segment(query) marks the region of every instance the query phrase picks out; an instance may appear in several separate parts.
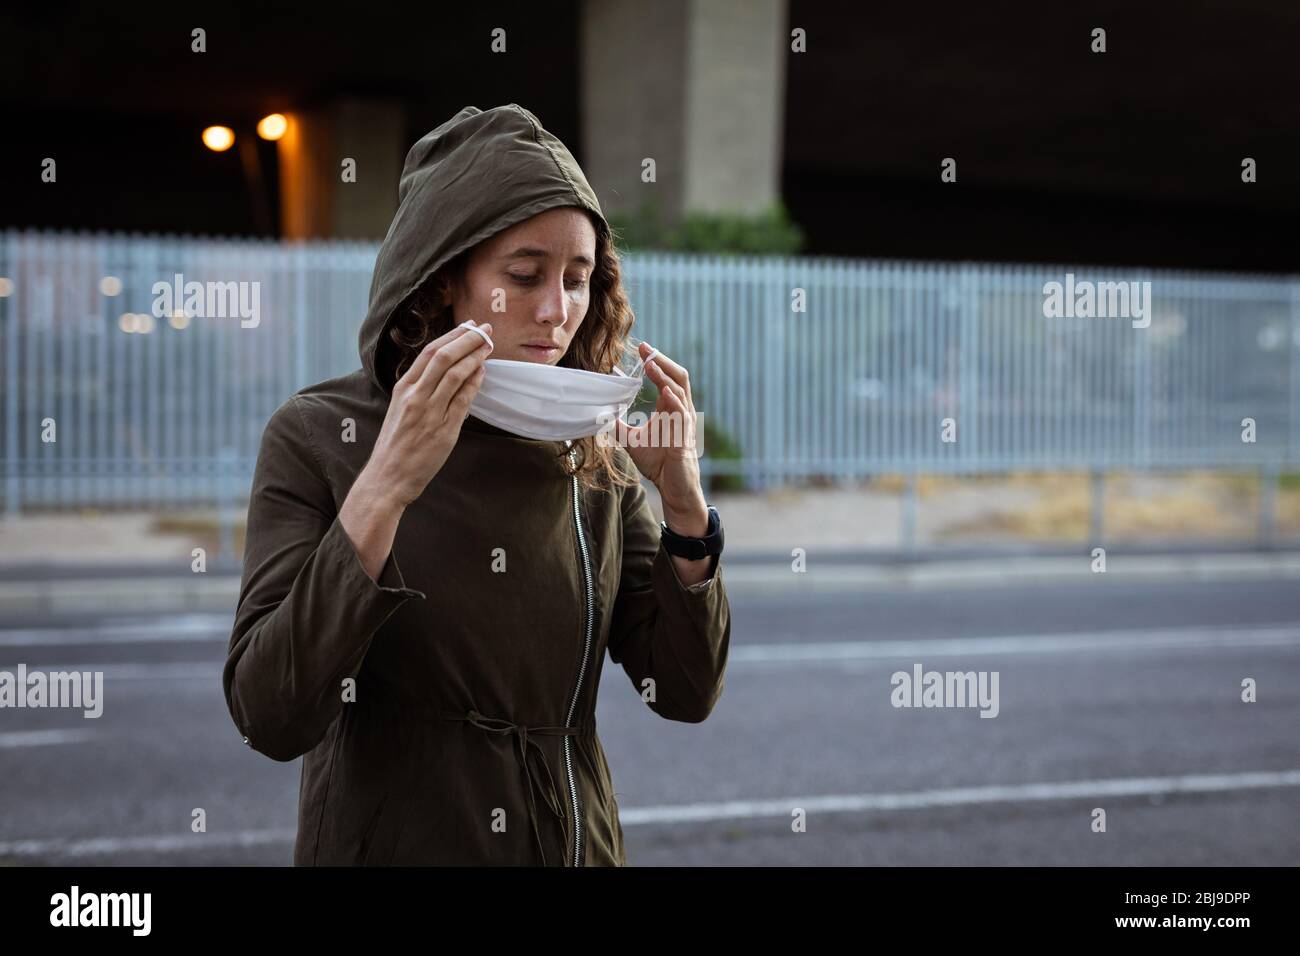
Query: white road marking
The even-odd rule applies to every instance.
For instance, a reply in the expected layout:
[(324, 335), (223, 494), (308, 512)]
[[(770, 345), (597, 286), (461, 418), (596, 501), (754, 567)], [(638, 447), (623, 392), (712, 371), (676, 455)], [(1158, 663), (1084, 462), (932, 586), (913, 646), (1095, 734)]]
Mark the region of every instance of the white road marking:
[(819, 662), (905, 657), (1001, 655), (1207, 648), (1229, 649), (1270, 646), (1294, 646), (1300, 644), (1300, 627), (1281, 627), (1181, 628), (953, 638), (826, 642), (789, 642), (737, 645), (729, 650), (728, 663), (786, 663)]
[[(1087, 632), (1056, 634), (864, 641), (808, 642), (776, 642), (733, 646), (729, 651), (728, 664), (793, 664), (840, 663), (878, 659), (1068, 653), (1153, 650), (1230, 649), (1300, 646), (1300, 627), (1258, 627), (1254, 628), (1206, 628)], [(103, 671), (105, 680), (219, 680), (224, 664), (220, 662), (27, 664), (28, 670)], [(17, 664), (0, 664), (0, 670), (13, 668)]]
[(5, 732), (0, 734), (0, 749), (23, 747), (58, 745), (84, 742), (98, 736), (95, 730), (65, 729), (51, 729), (49, 730)]
[(728, 590), (811, 593), (907, 588), (918, 591), (956, 587), (998, 587), (1040, 582), (1100, 582), (1101, 578), (1132, 581), (1221, 582), (1228, 580), (1294, 579), (1300, 575), (1300, 553), (1256, 554), (1121, 555), (1117, 551), (1108, 555), (1108, 571), (1105, 576), (1092, 573), (1090, 554), (1085, 551), (1076, 556), (998, 556), (992, 560), (943, 560), (893, 564), (824, 562), (811, 555), (806, 573), (795, 573), (787, 559), (763, 564), (724, 563), (723, 575)]
[[(27, 671), (59, 671), (102, 672), (105, 681), (148, 680), (220, 680), (223, 668), (222, 663), (184, 662), (165, 663), (111, 663), (27, 664)], [(0, 664), (0, 670), (14, 671), (16, 664)]]
[(911, 810), (945, 806), (1087, 798), (1160, 795), (1230, 791), (1274, 787), (1300, 787), (1300, 770), (1120, 779), (957, 788), (896, 793), (793, 797), (758, 801), (735, 801), (673, 806), (619, 809), (620, 822), (626, 825), (687, 823), (769, 817), (789, 818), (795, 807), (814, 813)]
[(134, 621), (122, 619), (78, 627), (0, 629), (0, 647), (202, 642), (222, 640), (229, 641), (234, 622), (230, 615), (189, 614)]
[(0, 843), (0, 858), (7, 856), (47, 856), (78, 857), (136, 852), (166, 853), (191, 850), (244, 848), (293, 842), (296, 834), (294, 830), (262, 830), (258, 831), (238, 831), (230, 834), (190, 833), (145, 836), (22, 840)]
[[(816, 796), (801, 796), (757, 801), (737, 801), (619, 809), (620, 822), (625, 826), (696, 823), (768, 817), (788, 819), (796, 807), (811, 813), (884, 812), (983, 804), (1223, 792), (1300, 786), (1300, 769), (1293, 770), (1098, 780), (956, 788), (895, 793)], [(149, 836), (18, 840), (0, 843), (0, 857), (70, 857), (141, 852), (163, 853), (212, 849), (246, 848), (292, 842), (296, 832), (282, 829), (200, 834), (185, 833)]]

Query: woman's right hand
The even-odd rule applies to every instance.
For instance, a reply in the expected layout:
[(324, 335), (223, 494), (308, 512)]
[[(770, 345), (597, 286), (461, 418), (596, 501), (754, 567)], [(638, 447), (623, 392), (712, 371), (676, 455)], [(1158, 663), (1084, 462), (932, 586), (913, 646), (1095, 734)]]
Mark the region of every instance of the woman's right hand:
[[(425, 346), (405, 373), (395, 383), (386, 416), (364, 472), (369, 484), (403, 509), (422, 494), (430, 480), (440, 471), (459, 438), (461, 427), (485, 374), (484, 362), (492, 351), (486, 340), (460, 324)], [(490, 335), (492, 325), (485, 323), (478, 327)]]
[[(381, 430), (367, 463), (352, 486), (340, 510), (339, 520), (367, 574), (378, 583), (394, 541), (396, 530), (407, 505), (418, 498), (434, 475), (441, 469), (458, 439), (461, 427), (485, 374), (483, 363), (492, 349), (482, 337), (459, 325), (426, 346), (394, 386)], [(490, 334), (491, 326), (486, 323), (479, 327)]]

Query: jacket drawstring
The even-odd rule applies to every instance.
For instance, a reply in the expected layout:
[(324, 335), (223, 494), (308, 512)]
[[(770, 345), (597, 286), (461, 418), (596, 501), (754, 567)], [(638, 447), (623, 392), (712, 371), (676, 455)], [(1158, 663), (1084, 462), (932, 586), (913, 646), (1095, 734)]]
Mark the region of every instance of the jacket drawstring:
[(554, 815), (560, 820), (565, 842), (567, 844), (566, 818), (562, 808), (560, 795), (543, 749), (535, 740), (529, 740), (529, 734), (572, 736), (579, 732), (579, 727), (538, 726), (530, 727), (513, 723), (505, 719), (489, 717), (471, 709), (467, 714), (445, 713), (441, 715), (443, 719), (467, 721), (488, 732), (499, 734), (514, 734), (517, 745), (517, 755), (527, 783), (530, 822), (544, 865), (548, 865), (537, 817), (533, 775), (528, 763), (528, 745), (532, 745), (540, 758), (547, 780), (547, 786), (542, 792), (543, 799)]

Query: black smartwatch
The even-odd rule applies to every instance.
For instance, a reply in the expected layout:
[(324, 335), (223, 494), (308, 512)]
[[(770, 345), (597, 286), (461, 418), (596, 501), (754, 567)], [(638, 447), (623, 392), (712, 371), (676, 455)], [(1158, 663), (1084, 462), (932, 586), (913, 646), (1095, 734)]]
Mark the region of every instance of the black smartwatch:
[(664, 548), (669, 554), (691, 560), (699, 560), (712, 555), (719, 555), (723, 549), (724, 537), (719, 514), (715, 506), (708, 506), (708, 526), (704, 537), (692, 537), (680, 535), (670, 530), (665, 521), (660, 521), (661, 537)]

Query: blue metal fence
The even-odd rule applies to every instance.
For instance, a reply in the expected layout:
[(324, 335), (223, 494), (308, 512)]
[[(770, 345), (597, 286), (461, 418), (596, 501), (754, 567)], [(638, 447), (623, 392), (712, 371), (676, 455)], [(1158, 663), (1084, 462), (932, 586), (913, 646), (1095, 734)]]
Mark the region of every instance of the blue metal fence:
[[(1295, 468), (1300, 424), (1300, 278), (1070, 267), (637, 254), (626, 257), (625, 276), (638, 319), (634, 332), (690, 368), (699, 412), (737, 445), (739, 458), (705, 457), (704, 472), (742, 474), (754, 488), (820, 475), (845, 480), (881, 473), (982, 472), (1016, 469), (1212, 468), (1274, 471)], [(262, 430), (271, 412), (296, 388), (358, 368), (356, 333), (365, 311), (376, 243), (296, 243), (11, 231), (0, 234), (0, 441), (5, 509), (91, 505), (159, 507), (227, 502), (246, 494)], [(1048, 317), (1043, 287), (1070, 275), (1082, 282), (1151, 282), (1148, 325), (1125, 317)], [(259, 314), (256, 326), (232, 316), (154, 315), (155, 284), (178, 276), (202, 283), (257, 283)]]

